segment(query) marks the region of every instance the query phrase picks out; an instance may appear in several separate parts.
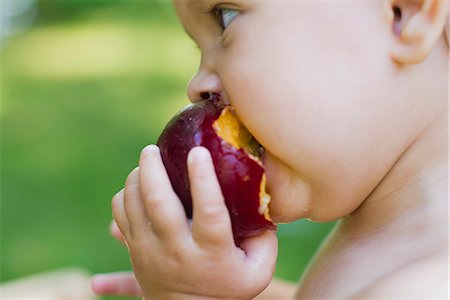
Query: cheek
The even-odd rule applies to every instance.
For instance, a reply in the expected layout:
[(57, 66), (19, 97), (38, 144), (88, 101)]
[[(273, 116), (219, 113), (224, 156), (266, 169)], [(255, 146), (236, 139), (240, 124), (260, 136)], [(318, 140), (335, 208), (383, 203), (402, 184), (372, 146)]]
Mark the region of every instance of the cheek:
[[(279, 220), (290, 221), (298, 217), (306, 217), (319, 221), (328, 221), (348, 214), (360, 204), (381, 179), (407, 144), (409, 139), (399, 139), (398, 136), (407, 136), (408, 121), (401, 125), (397, 117), (401, 112), (401, 103), (393, 103), (381, 91), (389, 85), (385, 55), (384, 51), (374, 54), (362, 47), (367, 47), (365, 41), (354, 37), (353, 52), (340, 49), (334, 33), (323, 37), (314, 32), (305, 32), (294, 40), (295, 31), (275, 30), (271, 33), (265, 32), (272, 37), (270, 41), (256, 34), (242, 34), (234, 40), (223, 60), (221, 74), (224, 87), (243, 122), (273, 157), (268, 170), (268, 182), (272, 190), (274, 211), (281, 216)], [(356, 62), (353, 53), (369, 53), (369, 57)], [(280, 24), (284, 28), (296, 28), (291, 24)], [(290, 47), (279, 47), (288, 42)], [(343, 31), (351, 30), (343, 25)], [(381, 79), (375, 83), (374, 78)]]

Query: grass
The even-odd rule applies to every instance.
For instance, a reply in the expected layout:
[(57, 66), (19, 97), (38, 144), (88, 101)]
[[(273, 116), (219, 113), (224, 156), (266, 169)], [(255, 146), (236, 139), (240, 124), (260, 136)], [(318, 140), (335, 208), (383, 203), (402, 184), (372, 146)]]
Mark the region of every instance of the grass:
[[(37, 25), (27, 32), (11, 39), (1, 53), (1, 81), (2, 101), (0, 113), (2, 132), (1, 167), (1, 246), (0, 251), (1, 281), (66, 266), (80, 266), (94, 273), (130, 269), (126, 251), (109, 236), (107, 228), (111, 218), (110, 199), (122, 186), (128, 172), (135, 167), (140, 150), (149, 143), (154, 143), (164, 125), (177, 110), (187, 103), (185, 90), (187, 83), (196, 70), (200, 55), (178, 24), (169, 3), (157, 2), (131, 1), (84, 11), (65, 21), (50, 17), (48, 22), (40, 19)], [(332, 224), (314, 224), (304, 220), (292, 224), (280, 226), (280, 253), (276, 276), (296, 281)], [(133, 15), (139, 10), (139, 18)]]

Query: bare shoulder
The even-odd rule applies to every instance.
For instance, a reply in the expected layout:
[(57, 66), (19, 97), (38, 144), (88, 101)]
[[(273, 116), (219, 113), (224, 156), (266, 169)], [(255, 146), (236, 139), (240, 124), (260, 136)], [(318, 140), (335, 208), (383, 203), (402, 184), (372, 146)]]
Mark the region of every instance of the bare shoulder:
[(448, 299), (449, 290), (448, 256), (447, 249), (443, 249), (442, 251), (428, 258), (419, 260), (393, 272), (375, 282), (352, 299), (373, 299), (390, 298), (443, 299)]

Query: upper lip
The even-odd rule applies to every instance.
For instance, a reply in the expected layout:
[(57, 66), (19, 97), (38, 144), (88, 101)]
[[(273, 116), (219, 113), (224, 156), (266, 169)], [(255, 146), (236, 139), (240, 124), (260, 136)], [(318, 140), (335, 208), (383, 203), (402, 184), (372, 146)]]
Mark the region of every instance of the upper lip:
[(201, 96), (203, 100), (218, 100), (224, 104), (227, 105), (231, 105), (231, 103), (228, 97), (225, 93), (205, 92)]
[(221, 98), (223, 103), (227, 105), (231, 105), (231, 103), (226, 93), (222, 92), (221, 94), (220, 92), (220, 98)]

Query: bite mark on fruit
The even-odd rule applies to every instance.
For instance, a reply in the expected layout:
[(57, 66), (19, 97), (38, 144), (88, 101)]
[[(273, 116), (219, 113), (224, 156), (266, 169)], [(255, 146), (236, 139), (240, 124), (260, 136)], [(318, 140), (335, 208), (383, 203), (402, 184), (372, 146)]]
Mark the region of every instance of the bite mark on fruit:
[(266, 193), (265, 189), (266, 185), (266, 176), (267, 175), (263, 174), (260, 187), (260, 195), (259, 193), (260, 204), (258, 210), (259, 215), (264, 215), (265, 219), (272, 222), (271, 218), (270, 217), (269, 208), (268, 206), (271, 200), (271, 199), (270, 195)]
[(258, 158), (261, 156), (260, 149), (261, 147), (257, 141), (253, 137), (248, 130), (238, 119), (233, 108), (230, 106), (226, 106), (222, 111), (218, 119), (213, 123), (213, 127), (217, 135), (221, 137), (224, 141), (230, 144), (237, 149), (242, 149), (257, 162), (262, 166), (261, 160)]
[(239, 245), (244, 239), (257, 235), (265, 230), (276, 229), (276, 225), (271, 220), (269, 214), (269, 207), (270, 197), (266, 192), (266, 184), (265, 169), (262, 163), (262, 154), (264, 150), (258, 142), (239, 120), (233, 108), (221, 102), (219, 98), (215, 98), (194, 103), (182, 109), (169, 121), (158, 139), (157, 143), (160, 148), (162, 159), (173, 188), (183, 205), (187, 218), (192, 218), (193, 206), (186, 160), (189, 152), (193, 147), (200, 146), (207, 148), (210, 153), (218, 180), (229, 212), (235, 244)]
[[(239, 122), (232, 107), (227, 105), (222, 111), (218, 119), (213, 123), (213, 127), (217, 135), (221, 137), (226, 142), (230, 144), (237, 149), (243, 149), (254, 161), (263, 166), (260, 158), (259, 143), (255, 140), (246, 127)], [(266, 193), (265, 189), (266, 183), (266, 175), (263, 173), (260, 186), (258, 213), (264, 216), (267, 221), (272, 221), (269, 214), (269, 208), (268, 206), (271, 200), (270, 195)]]

